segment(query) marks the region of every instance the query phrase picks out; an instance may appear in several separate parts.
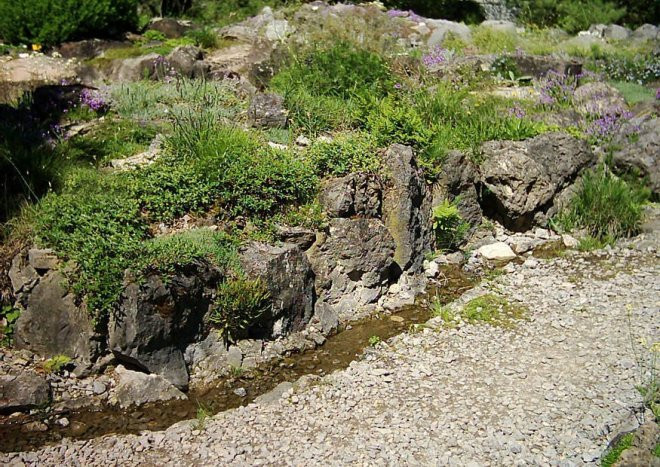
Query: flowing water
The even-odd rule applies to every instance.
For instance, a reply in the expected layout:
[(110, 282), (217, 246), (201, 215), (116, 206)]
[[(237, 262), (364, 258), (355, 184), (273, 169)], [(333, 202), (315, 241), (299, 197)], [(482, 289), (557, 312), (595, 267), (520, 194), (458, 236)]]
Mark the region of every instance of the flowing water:
[[(467, 276), (458, 267), (443, 269), (443, 279), (439, 286), (431, 287), (425, 297), (421, 297), (415, 305), (410, 305), (391, 315), (380, 315), (352, 323), (335, 335), (328, 338), (324, 345), (313, 350), (274, 360), (242, 375), (221, 380), (214, 386), (193, 390), (188, 393), (188, 400), (158, 402), (126, 410), (107, 405), (94, 409), (64, 412), (59, 416), (65, 416), (70, 422), (66, 428), (54, 423), (44, 431), (35, 431), (28, 428), (40, 419), (34, 415), (0, 419), (0, 451), (22, 451), (35, 449), (45, 444), (54, 443), (65, 437), (76, 439), (88, 439), (108, 434), (137, 433), (144, 430), (162, 430), (181, 420), (194, 419), (201, 407), (211, 415), (247, 404), (284, 381), (295, 381), (304, 375), (313, 374), (323, 376), (336, 370), (345, 368), (362, 354), (373, 335), (385, 340), (409, 329), (411, 325), (424, 322), (430, 318), (429, 299), (436, 300), (443, 304), (449, 303), (474, 285), (475, 280)], [(239, 388), (244, 388), (248, 394), (241, 398), (234, 391)]]

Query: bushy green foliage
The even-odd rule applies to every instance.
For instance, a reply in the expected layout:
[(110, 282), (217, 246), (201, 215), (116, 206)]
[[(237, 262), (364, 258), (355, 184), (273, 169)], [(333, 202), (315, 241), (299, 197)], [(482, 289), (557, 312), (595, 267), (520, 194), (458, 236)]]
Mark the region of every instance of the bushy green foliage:
[(485, 19), (483, 11), (477, 2), (470, 0), (386, 0), (383, 2), (387, 7), (410, 10), (427, 17), (447, 19), (455, 21), (464, 21), (468, 23), (478, 23)]
[(458, 247), (463, 240), (470, 227), (468, 223), (464, 222), (457, 207), (455, 202), (453, 203), (448, 200), (445, 200), (433, 209), (432, 214), (432, 225), (438, 247), (442, 250), (450, 250)]
[(11, 43), (39, 44), (49, 46), (58, 44), (67, 40), (74, 40), (92, 37), (115, 35), (134, 28), (137, 22), (137, 0), (0, 0), (0, 37)]
[(431, 127), (425, 124), (424, 119), (419, 109), (411, 103), (393, 96), (388, 96), (371, 105), (372, 111), (365, 117), (365, 127), (367, 131), (373, 134), (378, 144), (383, 147), (393, 143), (409, 145), (418, 148), (425, 147), (431, 140), (432, 136)]
[(490, 27), (480, 26), (474, 28), (472, 35), (473, 42), (479, 49), (482, 53), (493, 53), (512, 52), (515, 50), (517, 43), (517, 39), (515, 34), (510, 32), (498, 30)]
[(378, 172), (380, 168), (380, 159), (375, 139), (370, 134), (363, 132), (353, 132), (338, 135), (331, 140), (317, 140), (307, 149), (306, 156), (313, 166), (315, 171), (319, 176), (330, 175), (339, 176), (354, 172)]
[(14, 308), (8, 305), (5, 305), (0, 308), (0, 347), (8, 347), (12, 345), (13, 341), (13, 336), (15, 324), (20, 314), (20, 310)]
[(71, 358), (65, 355), (57, 355), (51, 358), (50, 358), (43, 363), (43, 368), (46, 373), (60, 373), (72, 360)]
[(542, 27), (558, 26), (570, 33), (576, 33), (581, 30), (587, 30), (591, 24), (607, 24), (616, 23), (626, 16), (626, 8), (629, 3), (625, 0), (612, 1), (608, 0), (507, 0), (518, 10), (520, 21)]
[(247, 331), (270, 309), (270, 294), (263, 280), (243, 277), (230, 277), (218, 286), (216, 301), (210, 316), (210, 320), (228, 341), (234, 341), (239, 338), (245, 337)]
[(218, 34), (213, 28), (207, 27), (203, 27), (201, 28), (197, 28), (190, 31), (186, 34), (189, 38), (193, 40), (196, 46), (201, 47), (205, 49), (212, 49), (218, 46), (219, 40)]
[(649, 197), (649, 191), (645, 189), (633, 189), (628, 183), (612, 174), (605, 166), (589, 171), (584, 174), (576, 192), (569, 205), (563, 212), (558, 215), (554, 222), (565, 230), (584, 229), (593, 238), (601, 241), (610, 242), (618, 238), (634, 235), (639, 231), (642, 215), (642, 205)]

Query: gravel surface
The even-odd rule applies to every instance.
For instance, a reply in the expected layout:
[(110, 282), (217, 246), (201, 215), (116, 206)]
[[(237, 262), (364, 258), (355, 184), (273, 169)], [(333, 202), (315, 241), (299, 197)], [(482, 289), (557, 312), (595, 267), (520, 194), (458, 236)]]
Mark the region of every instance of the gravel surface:
[(499, 294), (512, 303), (520, 302), (528, 308), (527, 319), (507, 328), (464, 324), (448, 330), (437, 317), (417, 332), (405, 333), (377, 346), (348, 368), (324, 378), (307, 378), (274, 402), (254, 404), (208, 418), (202, 426), (195, 421), (180, 422), (163, 432), (146, 432), (139, 436), (111, 436), (88, 441), (66, 442), (34, 452), (0, 455), (0, 463), (54, 465), (265, 465), (401, 465), (596, 465), (612, 437), (625, 427), (633, 427), (645, 417), (641, 397), (634, 385), (641, 381), (651, 356), (638, 342), (641, 337), (648, 343), (660, 341), (658, 261), (656, 251), (646, 240), (642, 250), (618, 248), (598, 256), (573, 254), (552, 260), (527, 260), (526, 264), (506, 268), (509, 272), (472, 290), (461, 302), (487, 292)]

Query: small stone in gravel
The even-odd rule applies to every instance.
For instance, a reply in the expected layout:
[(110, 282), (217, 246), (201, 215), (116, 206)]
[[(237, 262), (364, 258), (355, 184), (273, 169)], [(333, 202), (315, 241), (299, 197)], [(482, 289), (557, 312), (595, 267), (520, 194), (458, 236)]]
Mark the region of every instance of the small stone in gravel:
[(93, 386), (93, 390), (94, 394), (98, 395), (103, 394), (106, 390), (107, 389), (105, 384), (99, 381), (94, 381)]
[(247, 394), (247, 392), (245, 388), (241, 387), (234, 390), (233, 393), (240, 397), (245, 397)]

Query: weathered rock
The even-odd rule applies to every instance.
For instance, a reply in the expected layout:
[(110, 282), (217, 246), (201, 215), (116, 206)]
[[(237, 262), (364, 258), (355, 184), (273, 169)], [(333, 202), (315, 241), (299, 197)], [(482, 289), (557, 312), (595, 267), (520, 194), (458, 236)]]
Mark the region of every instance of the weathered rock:
[(157, 63), (162, 60), (162, 56), (152, 53), (143, 56), (125, 59), (118, 59), (113, 61), (108, 72), (108, 76), (111, 81), (122, 82), (131, 82), (153, 77), (156, 72)]
[(382, 212), (383, 222), (394, 240), (396, 247), (394, 259), (401, 270), (418, 271), (421, 267), (424, 253), (430, 250), (432, 241), (432, 235), (430, 221), (431, 197), (428, 191), (422, 170), (418, 166), (411, 147), (396, 144), (389, 147), (383, 156), (383, 160), (388, 176), (384, 189)]
[(288, 113), (284, 106), (284, 100), (282, 96), (275, 94), (258, 93), (253, 98), (248, 109), (248, 118), (251, 125), (261, 128), (284, 128), (287, 124)]
[(465, 41), (471, 41), (471, 32), (468, 26), (464, 24), (441, 19), (428, 19), (426, 23), (433, 31), (427, 41), (428, 46), (434, 46), (441, 45), (442, 43), (449, 33)]
[(314, 302), (314, 276), (309, 262), (302, 250), (293, 244), (284, 244), (280, 246), (275, 246), (254, 242), (240, 252), (240, 260), (244, 270), (250, 276), (260, 278), (266, 285), (270, 294), (271, 305), (270, 313), (260, 318), (259, 322), (250, 330), (252, 334), (265, 337), (278, 337), (303, 329), (312, 317)]
[(278, 41), (284, 41), (294, 30), (289, 24), (287, 20), (282, 19), (280, 20), (273, 20), (267, 24), (265, 28), (264, 35), (266, 39), (273, 42)]
[(564, 234), (561, 236), (562, 242), (562, 243), (566, 248), (570, 248), (573, 249), (578, 247), (579, 245), (579, 241), (574, 237), (568, 234)]
[(58, 257), (52, 249), (43, 249), (33, 248), (28, 251), (28, 259), (30, 266), (36, 270), (42, 270), (46, 271), (56, 268), (59, 262)]
[(117, 384), (114, 391), (113, 400), (122, 408), (127, 408), (133, 405), (141, 405), (150, 402), (157, 402), (175, 399), (180, 400), (186, 400), (187, 396), (173, 385), (167, 380), (161, 376), (156, 374), (147, 374), (126, 369), (120, 364), (115, 371), (117, 378)]
[(660, 458), (653, 454), (655, 449), (657, 452), (657, 446), (660, 441), (660, 425), (653, 420), (649, 420), (640, 426), (634, 433), (631, 445), (628, 449), (624, 450), (615, 465), (622, 467), (633, 466), (639, 466), (660, 467)]
[(66, 278), (59, 271), (49, 271), (27, 295), (25, 308), (16, 323), (15, 342), (17, 348), (24, 348), (46, 357), (52, 357), (56, 355), (64, 355), (88, 363), (94, 360), (100, 351), (98, 339), (94, 332), (92, 321), (84, 305), (78, 306), (73, 293), (68, 291)]
[(204, 55), (203, 51), (198, 47), (192, 45), (178, 46), (168, 55), (166, 59), (169, 66), (177, 73), (182, 76), (192, 78), (204, 78), (210, 74), (210, 67), (207, 63), (203, 61)]
[(515, 258), (517, 256), (510, 247), (506, 243), (502, 242), (498, 242), (491, 244), (482, 246), (476, 252), (486, 259), (496, 261), (508, 261)]
[[(480, 168), (481, 180), (484, 187), (481, 204), (486, 212), (512, 230), (527, 230), (535, 220), (535, 214), (547, 212), (553, 206), (553, 197), (573, 182), (579, 171), (593, 161), (593, 155), (586, 143), (563, 133), (547, 133), (528, 140), (519, 142), (507, 141), (496, 141), (485, 143), (482, 147), (484, 161)], [(537, 215), (536, 222), (540, 219)]]
[(383, 223), (377, 219), (358, 218), (354, 219), (336, 218), (331, 220), (328, 232), (320, 235), (318, 241), (306, 252), (316, 277), (315, 286), (318, 298), (315, 311), (319, 311), (324, 304), (330, 305), (340, 318), (349, 317), (356, 312), (358, 307), (376, 301), (384, 291), (389, 281), (397, 276), (393, 270), (395, 245), (393, 238)]
[(111, 317), (108, 336), (109, 348), (119, 360), (139, 367), (151, 373), (158, 373), (179, 388), (186, 388), (188, 383), (188, 373), (183, 356), (183, 351), (188, 344), (199, 339), (203, 332), (203, 323), (212, 302), (212, 296), (219, 277), (219, 273), (206, 263), (198, 262), (176, 272), (173, 276), (166, 279), (157, 272), (151, 272), (144, 279), (138, 280), (127, 273), (124, 290), (121, 296), (118, 311)]
[(545, 76), (548, 72), (552, 71), (564, 75), (578, 75), (582, 70), (582, 64), (574, 59), (568, 60), (550, 56), (541, 56), (515, 53), (506, 56), (514, 61), (518, 70), (521, 75), (532, 76), (537, 78)]
[(43, 406), (50, 401), (50, 387), (47, 381), (41, 376), (34, 372), (28, 371), (24, 371), (18, 374), (10, 374), (0, 375), (0, 413), (10, 413), (16, 411), (27, 410), (36, 407)]
[(130, 45), (130, 43), (97, 39), (89, 39), (80, 41), (62, 43), (56, 50), (64, 59), (75, 58), (82, 60), (88, 60), (98, 56), (106, 50), (114, 47), (118, 47)]
[(603, 37), (607, 39), (614, 40), (624, 40), (629, 38), (632, 32), (628, 28), (615, 24), (611, 24), (606, 27), (603, 33)]
[(618, 114), (626, 110), (627, 106), (623, 95), (614, 87), (604, 82), (596, 81), (579, 86), (575, 91), (573, 99), (574, 105), (577, 111), (584, 115), (598, 116)]
[[(614, 145), (616, 149), (613, 154), (613, 162), (619, 171), (637, 171), (648, 179), (648, 183), (654, 194), (660, 193), (660, 165), (659, 161), (660, 155), (660, 120), (656, 118), (641, 120), (633, 120), (623, 126), (621, 130), (614, 140)], [(634, 139), (628, 138), (631, 133), (638, 134)]]
[(8, 274), (12, 287), (14, 293), (17, 294), (20, 292), (29, 290), (36, 284), (40, 277), (37, 272), (29, 263), (27, 255), (21, 252), (13, 258)]
[(261, 404), (270, 404), (275, 402), (281, 398), (285, 393), (293, 389), (293, 383), (285, 381), (279, 384), (272, 390), (259, 396), (255, 400), (255, 402)]
[(302, 227), (295, 227), (278, 225), (276, 228), (276, 232), (280, 241), (296, 245), (303, 251), (307, 250), (316, 240), (316, 231)]
[(355, 215), (367, 217), (380, 217), (381, 211), (383, 186), (378, 177), (372, 174), (360, 173), (354, 173), (342, 177), (325, 180), (320, 195), (320, 202), (330, 217), (349, 217)]
[(650, 24), (644, 24), (633, 31), (632, 35), (632, 39), (639, 41), (652, 41), (657, 40), (660, 36), (660, 28), (654, 25)]
[(25, 58), (12, 59), (0, 58), (0, 103), (12, 103), (26, 92), (47, 85), (59, 85), (64, 81), (75, 81), (77, 77), (76, 64), (67, 60), (38, 55), (32, 55)]
[(182, 37), (185, 33), (191, 29), (191, 25), (189, 21), (184, 21), (172, 18), (153, 18), (149, 25), (149, 29), (155, 30), (160, 32), (168, 38), (177, 38)]

